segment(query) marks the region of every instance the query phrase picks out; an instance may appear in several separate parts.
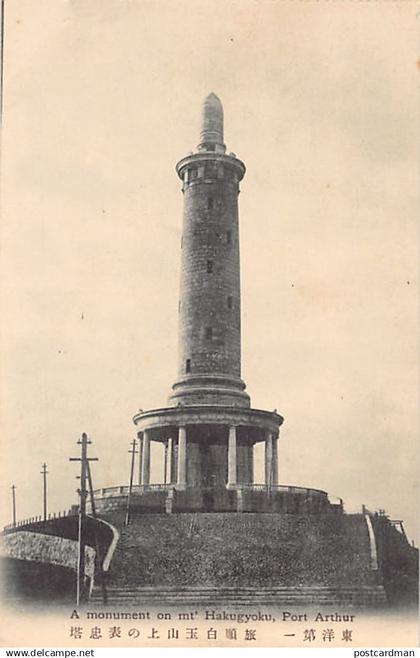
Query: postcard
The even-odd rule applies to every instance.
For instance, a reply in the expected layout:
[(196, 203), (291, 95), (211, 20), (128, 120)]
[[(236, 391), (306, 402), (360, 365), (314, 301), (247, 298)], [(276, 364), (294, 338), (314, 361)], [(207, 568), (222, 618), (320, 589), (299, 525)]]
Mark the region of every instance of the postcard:
[(398, 648), (406, 655), (417, 645), (418, 557), (417, 483), (418, 383), (418, 203), (416, 170), (418, 147), (418, 6), (406, 1), (139, 0), (3, 0), (2, 23), (1, 426), (2, 430), (1, 641), (2, 647), (139, 648), (262, 647), (323, 649)]

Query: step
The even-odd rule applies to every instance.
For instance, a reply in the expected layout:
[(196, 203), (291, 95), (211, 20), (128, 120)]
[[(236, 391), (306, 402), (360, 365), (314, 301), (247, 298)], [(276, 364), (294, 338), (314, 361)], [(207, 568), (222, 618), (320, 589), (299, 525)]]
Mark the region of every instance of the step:
[[(108, 588), (108, 603), (119, 605), (132, 605), (149, 601), (165, 601), (165, 604), (184, 604), (192, 602), (197, 604), (222, 603), (226, 604), (231, 603), (235, 605), (241, 604), (245, 605), (258, 603), (279, 604), (307, 603), (326, 604), (342, 602), (366, 604), (373, 603), (386, 603), (385, 591), (382, 586), (350, 586), (341, 588), (321, 587), (316, 587), (261, 589), (221, 589), (199, 588), (195, 589), (141, 588)], [(95, 588), (90, 599), (92, 603), (102, 604), (102, 592)]]
[[(355, 590), (352, 592), (343, 592), (339, 590), (326, 592), (311, 591), (297, 592), (279, 592), (275, 593), (265, 592), (251, 592), (231, 594), (223, 592), (206, 593), (194, 592), (157, 592), (153, 593), (135, 592), (127, 592), (123, 591), (113, 592), (108, 591), (108, 595), (114, 598), (122, 597), (127, 598), (164, 598), (188, 596), (205, 599), (213, 596), (227, 598), (234, 598), (236, 599), (254, 597), (260, 597), (273, 598), (281, 596), (286, 596), (289, 598), (301, 598), (304, 596), (331, 596), (340, 595), (342, 599), (362, 592), (369, 593), (369, 591), (363, 590)], [(97, 596), (101, 596), (100, 592)]]
[[(292, 587), (288, 588), (269, 589), (257, 588), (241, 588), (229, 590), (220, 588), (208, 589), (204, 588), (194, 589), (177, 588), (171, 589), (152, 588), (148, 589), (138, 588), (107, 588), (108, 593), (116, 596), (120, 594), (127, 596), (131, 595), (135, 596), (139, 595), (144, 596), (162, 596), (181, 595), (210, 596), (213, 594), (228, 596), (241, 596), (256, 595), (275, 596), (283, 594), (294, 595), (299, 596), (312, 593), (319, 595), (337, 593), (350, 595), (362, 591), (368, 592), (377, 590), (378, 586), (365, 586), (346, 588), (337, 587), (313, 588), (309, 587), (301, 588)], [(99, 587), (96, 591), (100, 594), (101, 590)]]

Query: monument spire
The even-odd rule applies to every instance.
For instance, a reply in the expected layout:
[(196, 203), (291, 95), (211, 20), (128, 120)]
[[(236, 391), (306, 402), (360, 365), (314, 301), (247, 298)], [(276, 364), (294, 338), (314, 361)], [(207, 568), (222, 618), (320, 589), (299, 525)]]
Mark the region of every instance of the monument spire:
[[(179, 161), (175, 169), (181, 181), (184, 203), (181, 249), (181, 274), (179, 304), (178, 372), (167, 407), (138, 413), (134, 418), (142, 448), (142, 485), (148, 487), (150, 482), (150, 442), (163, 442), (165, 455), (165, 483), (187, 493), (188, 504), (195, 505), (195, 509), (211, 506), (208, 492), (222, 490), (226, 506), (230, 500), (227, 489), (254, 483), (254, 445), (264, 441), (266, 445), (266, 485), (271, 487), (276, 485), (278, 476), (277, 451), (279, 428), (284, 419), (275, 412), (253, 409), (241, 375), (241, 313), (239, 215), (238, 200), (240, 184), (245, 174), (245, 164), (233, 154), (227, 154), (224, 142), (223, 109), (220, 99), (212, 92), (205, 98), (201, 112), (200, 142), (195, 151)], [(207, 492), (206, 502), (202, 497), (203, 490)]]
[(224, 153), (226, 150), (223, 139), (223, 131), (224, 133), (223, 122), (224, 118), (223, 113), (223, 107), (221, 102), (217, 95), (212, 92), (205, 98), (202, 107), (201, 124), (200, 137), (201, 141), (198, 147), (199, 151), (214, 151)]

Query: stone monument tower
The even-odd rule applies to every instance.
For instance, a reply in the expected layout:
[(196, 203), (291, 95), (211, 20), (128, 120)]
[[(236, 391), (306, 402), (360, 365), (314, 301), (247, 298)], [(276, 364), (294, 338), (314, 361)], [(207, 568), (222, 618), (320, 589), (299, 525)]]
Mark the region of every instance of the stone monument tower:
[[(184, 196), (181, 283), (179, 306), (179, 371), (166, 407), (140, 412), (134, 418), (141, 447), (138, 484), (133, 485), (137, 441), (132, 442), (129, 486), (113, 486), (93, 491), (90, 501), (73, 507), (70, 515), (41, 521), (31, 520), (5, 530), (10, 533), (5, 574), (17, 574), (16, 582), (22, 583), (24, 605), (36, 590), (48, 601), (55, 589), (73, 595), (75, 561), (71, 555), (84, 556), (84, 543), (91, 556), (89, 572), (77, 558), (78, 592), (91, 592), (90, 604), (139, 609), (143, 605), (182, 605), (185, 610), (241, 605), (286, 606), (382, 606), (386, 601), (404, 603), (415, 600), (418, 581), (418, 552), (394, 526), (396, 522), (363, 508), (362, 514), (345, 514), (342, 500), (331, 502), (326, 491), (305, 487), (278, 484), (278, 432), (283, 420), (277, 413), (252, 408), (241, 374), (240, 260), (238, 217), (239, 185), (245, 174), (245, 166), (233, 153), (227, 154), (223, 134), (223, 110), (219, 99), (212, 93), (204, 101), (200, 142), (195, 151), (176, 164)], [(159, 483), (150, 483), (151, 447), (159, 442), (165, 465)], [(257, 443), (265, 444), (265, 483), (254, 483), (254, 448)], [(86, 479), (91, 483), (86, 434), (82, 437), (81, 501), (85, 501)], [(71, 556), (60, 564), (51, 562), (50, 540), (67, 542), (62, 552)], [(16, 602), (15, 585), (8, 585), (12, 600)]]
[(252, 408), (241, 375), (240, 253), (238, 203), (239, 185), (245, 174), (245, 164), (232, 153), (227, 155), (223, 131), (223, 107), (218, 97), (211, 92), (203, 103), (200, 142), (195, 151), (178, 162), (176, 170), (181, 180), (184, 197), (184, 215), (181, 248), (182, 259), (179, 307), (179, 354), (178, 375), (167, 407), (138, 413), (134, 418), (141, 446), (141, 485), (146, 486), (150, 484), (150, 441), (164, 442), (165, 449), (164, 484), (172, 484), (175, 489), (199, 493), (252, 485), (254, 481), (254, 445), (259, 442), (265, 442), (265, 482), (267, 486), (276, 486), (278, 482), (278, 434), (283, 418), (276, 413)]

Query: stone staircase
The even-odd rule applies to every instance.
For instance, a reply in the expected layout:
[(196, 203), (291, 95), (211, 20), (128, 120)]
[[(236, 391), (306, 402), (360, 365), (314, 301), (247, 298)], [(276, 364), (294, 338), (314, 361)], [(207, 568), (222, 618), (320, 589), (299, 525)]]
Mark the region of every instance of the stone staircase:
[[(119, 529), (120, 536), (107, 578), (108, 605), (132, 607), (140, 604), (191, 605), (254, 605), (258, 604), (287, 605), (315, 604), (378, 605), (385, 603), (385, 593), (370, 565), (369, 537), (365, 520), (362, 515), (303, 515), (212, 513), (170, 515), (158, 514), (143, 514), (133, 518), (129, 526), (123, 526), (118, 518), (110, 519)], [(95, 586), (90, 603), (98, 606), (103, 604), (101, 590)]]
[(357, 606), (357, 607), (386, 605), (386, 597), (383, 587), (379, 585), (328, 587), (324, 586), (256, 588), (238, 587), (187, 587), (183, 588), (167, 587), (112, 587), (107, 590), (108, 596), (106, 604), (104, 604), (101, 588), (94, 587), (89, 606), (97, 607), (106, 606), (131, 608), (145, 605), (188, 606), (253, 606), (261, 605), (282, 606), (314, 605), (318, 606), (335, 605)]

